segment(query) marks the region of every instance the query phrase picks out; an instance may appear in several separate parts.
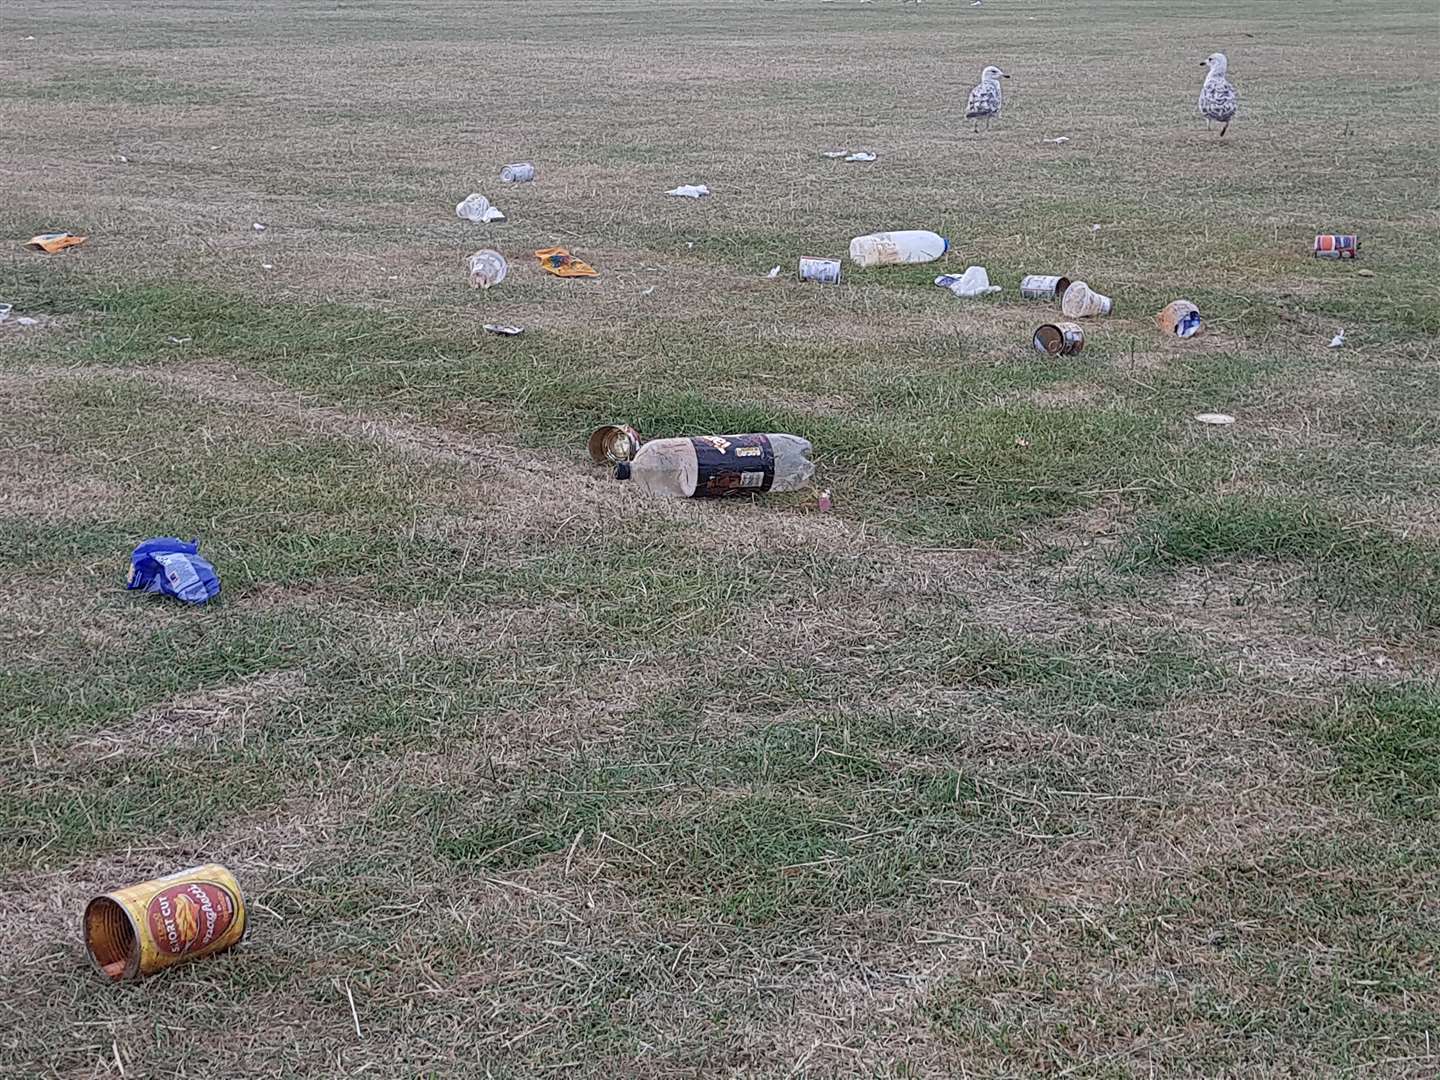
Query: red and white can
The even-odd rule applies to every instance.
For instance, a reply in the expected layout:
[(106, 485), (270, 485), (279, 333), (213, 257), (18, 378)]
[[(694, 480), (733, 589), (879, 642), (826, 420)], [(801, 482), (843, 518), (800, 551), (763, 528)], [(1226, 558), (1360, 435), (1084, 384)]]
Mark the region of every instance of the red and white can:
[(1359, 238), (1355, 234), (1317, 234), (1314, 241), (1314, 257), (1331, 259), (1358, 258)]

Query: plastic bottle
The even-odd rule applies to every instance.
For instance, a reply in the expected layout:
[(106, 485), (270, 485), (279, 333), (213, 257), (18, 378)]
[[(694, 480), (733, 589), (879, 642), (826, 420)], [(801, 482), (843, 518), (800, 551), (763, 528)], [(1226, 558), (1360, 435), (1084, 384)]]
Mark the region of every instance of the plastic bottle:
[(616, 464), (616, 479), (630, 480), (648, 494), (666, 497), (715, 497), (797, 490), (808, 484), (816, 469), (810, 458), (811, 442), (795, 435), (774, 433), (656, 439), (643, 445), (631, 461)]
[(923, 263), (938, 259), (948, 251), (948, 241), (936, 233), (926, 230), (905, 230), (864, 235), (851, 240), (849, 252), (850, 260), (862, 268), (885, 265)]

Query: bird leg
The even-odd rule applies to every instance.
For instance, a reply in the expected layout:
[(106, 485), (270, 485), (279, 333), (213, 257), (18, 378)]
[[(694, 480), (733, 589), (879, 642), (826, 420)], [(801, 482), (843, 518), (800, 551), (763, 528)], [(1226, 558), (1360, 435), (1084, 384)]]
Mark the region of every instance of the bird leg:
[(1220, 131), (1220, 137), (1223, 138), (1225, 134), (1228, 129), (1228, 120), (1223, 125)]

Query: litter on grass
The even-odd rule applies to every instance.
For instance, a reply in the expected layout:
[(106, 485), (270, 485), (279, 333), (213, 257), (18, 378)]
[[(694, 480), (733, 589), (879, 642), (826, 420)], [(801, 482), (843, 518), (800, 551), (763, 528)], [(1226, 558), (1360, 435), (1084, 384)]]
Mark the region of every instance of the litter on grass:
[(1329, 348), (1338, 348), (1343, 347), (1345, 340), (1343, 327), (1336, 332), (1329, 344)]
[(1083, 281), (1071, 282), (1062, 298), (1062, 313), (1072, 319), (1077, 318), (1109, 315), (1113, 309), (1113, 300), (1109, 297), (1095, 292)]
[(1027, 275), (1021, 278), (1020, 293), (1022, 299), (1033, 299), (1053, 300), (1062, 298), (1072, 282), (1067, 277), (1050, 275)]
[(685, 198), (696, 199), (710, 195), (710, 191), (706, 185), (682, 185), (664, 192), (668, 195)]
[(843, 160), (847, 162), (872, 162), (877, 160), (878, 155), (872, 152), (856, 152), (848, 155)]
[(1156, 317), (1158, 325), (1168, 333), (1186, 340), (1196, 335), (1202, 329), (1203, 323), (1198, 307), (1192, 302), (1183, 299), (1173, 301), (1160, 311)]
[(486, 197), (478, 193), (472, 193), (456, 205), (456, 213), (458, 217), (476, 223), (486, 223), (505, 220), (505, 215), (496, 207), (492, 206)]
[(841, 276), (841, 262), (837, 259), (831, 259), (808, 257), (800, 257), (798, 267), (798, 276), (801, 281), (810, 281), (828, 284), (838, 284)]
[(0, 322), (4, 321), (9, 317), (14, 305), (8, 304), (0, 304)]
[(469, 256), (467, 262), (469, 281), (472, 287), (484, 290), (502, 282), (508, 274), (508, 264), (501, 254), (491, 249), (483, 249)]
[(984, 267), (972, 265), (961, 275), (940, 275), (934, 279), (935, 285), (948, 289), (955, 297), (972, 298), (1001, 292), (1000, 286), (991, 285), (988, 278), (988, 273)]
[(782, 269), (780, 265), (776, 265), (765, 275), (767, 279), (778, 279)]
[(523, 327), (505, 324), (483, 324), (483, 329), (488, 332), (502, 336), (515, 336), (523, 333)]
[(208, 864), (129, 886), (93, 898), (86, 906), (81, 923), (85, 948), (93, 967), (112, 982), (133, 981), (180, 963), (216, 954), (238, 943), (245, 934), (247, 918), (243, 896), (236, 878), (224, 866)]
[(534, 254), (544, 270), (553, 275), (563, 277), (597, 277), (598, 273), (587, 263), (573, 256), (567, 249), (559, 247), (536, 250)]
[(1203, 413), (1195, 415), (1194, 419), (1203, 424), (1218, 426), (1227, 426), (1232, 425), (1236, 422), (1234, 417), (1228, 414), (1220, 413)]
[(839, 159), (847, 157), (850, 151), (846, 150), (830, 150), (821, 152), (821, 156), (828, 159)]
[(253, 230), (258, 233), (265, 232), (267, 228), (265, 224), (257, 222), (252, 225)]
[(27, 248), (48, 253), (56, 253), (65, 249), (83, 244), (88, 238), (84, 236), (80, 236), (64, 231), (39, 234), (26, 243)]
[(587, 448), (593, 463), (600, 465), (608, 463), (615, 464), (633, 459), (640, 447), (640, 438), (637, 430), (629, 425), (611, 425), (602, 425), (592, 432), (587, 441)]
[(536, 174), (535, 166), (527, 161), (503, 166), (500, 173), (500, 177), (503, 182), (512, 183), (532, 182)]
[(1062, 145), (1070, 141), (1068, 137), (1063, 136), (1044, 140), (1045, 142), (1057, 145)]
[(220, 594), (220, 582), (212, 564), (198, 555), (198, 541), (187, 542), (171, 537), (156, 537), (142, 542), (133, 551), (127, 589), (167, 595), (193, 605), (203, 604)]

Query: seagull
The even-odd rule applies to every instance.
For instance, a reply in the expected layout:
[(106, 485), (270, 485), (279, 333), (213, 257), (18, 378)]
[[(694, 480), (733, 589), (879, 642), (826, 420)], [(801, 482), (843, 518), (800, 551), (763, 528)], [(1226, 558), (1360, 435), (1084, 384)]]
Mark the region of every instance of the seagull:
[(967, 103), (965, 117), (975, 121), (975, 130), (978, 134), (978, 120), (983, 117), (986, 121), (988, 131), (992, 118), (1000, 116), (1002, 105), (1002, 98), (999, 78), (1011, 78), (999, 68), (994, 66), (987, 66), (982, 72), (980, 84), (971, 90)]
[(1228, 61), (1225, 53), (1214, 53), (1208, 57), (1203, 66), (1208, 66), (1209, 71), (1198, 100), (1199, 111), (1207, 118), (1207, 130), (1212, 120), (1223, 123), (1219, 135), (1223, 137), (1236, 112), (1237, 104), (1237, 92), (1227, 78)]

